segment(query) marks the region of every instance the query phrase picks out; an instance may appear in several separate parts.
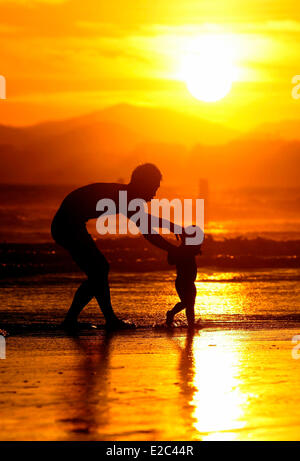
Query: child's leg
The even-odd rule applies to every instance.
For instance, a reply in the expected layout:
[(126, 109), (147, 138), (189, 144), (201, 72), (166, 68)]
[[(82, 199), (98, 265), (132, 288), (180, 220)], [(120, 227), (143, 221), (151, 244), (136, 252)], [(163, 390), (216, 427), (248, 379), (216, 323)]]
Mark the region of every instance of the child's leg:
[(171, 325), (174, 319), (175, 315), (184, 309), (182, 302), (178, 302), (171, 310), (167, 311), (167, 316), (166, 321), (167, 325)]
[(194, 304), (189, 304), (186, 308), (186, 314), (188, 325), (189, 328), (193, 328), (194, 326), (195, 321)]
[(195, 315), (194, 308), (196, 296), (196, 287), (194, 283), (190, 288), (187, 299), (185, 304), (186, 306), (186, 315), (189, 329), (194, 327), (195, 319)]

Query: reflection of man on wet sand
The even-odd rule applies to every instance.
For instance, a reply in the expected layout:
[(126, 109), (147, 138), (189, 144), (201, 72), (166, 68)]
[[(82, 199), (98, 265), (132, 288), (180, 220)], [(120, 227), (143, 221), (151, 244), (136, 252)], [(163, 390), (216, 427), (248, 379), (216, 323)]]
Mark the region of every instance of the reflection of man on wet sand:
[[(143, 164), (134, 170), (129, 184), (105, 183), (97, 183), (88, 185), (75, 190), (68, 195), (63, 201), (53, 220), (51, 229), (54, 240), (68, 251), (73, 259), (83, 272), (87, 275), (87, 279), (78, 288), (64, 322), (64, 327), (73, 328), (77, 326), (77, 320), (80, 313), (87, 304), (95, 297), (105, 317), (107, 329), (112, 330), (131, 328), (135, 326), (118, 319), (111, 304), (110, 291), (108, 279), (109, 264), (105, 257), (97, 247), (92, 237), (87, 231), (86, 224), (88, 220), (98, 218), (102, 213), (96, 210), (96, 203), (103, 198), (113, 200), (116, 205), (116, 210), (119, 210), (119, 191), (126, 191), (128, 200), (142, 199), (148, 202), (154, 197), (159, 186), (162, 177), (160, 172), (154, 164)], [(172, 246), (158, 234), (143, 234), (145, 238), (158, 247), (166, 251), (172, 250)], [(159, 227), (164, 227), (168, 224), (170, 231), (174, 232), (174, 224), (160, 220)], [(128, 212), (126, 217), (131, 218), (136, 212)], [(151, 225), (151, 216), (147, 214), (149, 225), (149, 230)]]
[(69, 371), (69, 376), (71, 387), (73, 383), (71, 395), (68, 386), (64, 387), (62, 393), (58, 396), (62, 404), (57, 407), (58, 412), (61, 412), (61, 417), (58, 422), (63, 424), (63, 430), (68, 432), (68, 440), (87, 440), (97, 440), (103, 438), (103, 434), (110, 418), (110, 406), (108, 398), (108, 386), (110, 374), (110, 356), (112, 333), (107, 332), (103, 338), (98, 338), (91, 341), (84, 337), (74, 335), (70, 336), (75, 348), (74, 362)]

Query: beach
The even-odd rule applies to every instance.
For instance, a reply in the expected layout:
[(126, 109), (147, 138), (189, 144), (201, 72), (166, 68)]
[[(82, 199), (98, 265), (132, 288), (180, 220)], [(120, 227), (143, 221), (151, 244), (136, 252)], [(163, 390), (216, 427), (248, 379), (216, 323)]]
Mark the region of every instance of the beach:
[(203, 1), (113, 2), (66, 0), (0, 0), (2, 52), (0, 71), (0, 307), (0, 441), (103, 441), (110, 454), (125, 455), (142, 446), (177, 445), (174, 453), (140, 450), (140, 455), (192, 455), (179, 449), (194, 446), (193, 441), (300, 441), (300, 106), (300, 6), (293, 1)]
[(189, 334), (182, 313), (175, 329), (167, 330), (162, 325), (166, 309), (176, 301), (173, 272), (149, 274), (113, 274), (111, 278), (113, 303), (120, 316), (135, 321), (138, 327), (136, 331), (106, 334), (102, 327), (102, 319), (93, 301), (80, 320), (87, 323), (77, 335), (67, 335), (59, 326), (78, 281), (78, 275), (46, 276), (2, 281), (0, 296), (1, 307), (0, 326), (8, 331), (6, 342), (6, 359), (0, 361), (0, 440), (152, 440), (299, 440), (300, 436), (300, 361), (292, 357), (292, 338), (300, 332), (300, 322), (297, 310), (299, 303), (299, 270), (284, 269), (241, 273), (204, 271), (199, 272), (197, 282), (198, 293), (196, 307), (196, 317), (202, 319), (202, 327)]
[(1, 440), (154, 440), (299, 440), (300, 426), (299, 390), (300, 386), (300, 362), (291, 358), (291, 338), (300, 330), (284, 330), (234, 331), (208, 330), (197, 332), (192, 338), (185, 332), (172, 334), (150, 331), (116, 334), (110, 337), (95, 334), (69, 338), (61, 336), (13, 337), (7, 341), (7, 359), (1, 361), (1, 421), (0, 426)]

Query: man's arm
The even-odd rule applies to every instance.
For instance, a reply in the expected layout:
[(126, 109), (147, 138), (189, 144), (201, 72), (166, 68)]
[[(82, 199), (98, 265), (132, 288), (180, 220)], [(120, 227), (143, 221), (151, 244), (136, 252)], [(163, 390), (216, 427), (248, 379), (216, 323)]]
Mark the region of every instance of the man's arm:
[[(180, 234), (184, 232), (182, 226), (176, 224), (171, 221), (169, 221), (160, 217), (154, 216), (148, 213), (143, 213), (143, 219), (133, 220), (139, 228), (146, 224), (147, 232), (155, 234), (154, 228), (164, 229), (168, 229), (175, 234)], [(136, 211), (128, 211), (127, 216), (125, 216), (129, 219), (136, 214)], [(144, 212), (141, 209), (140, 212)]]
[[(181, 234), (183, 230), (182, 228), (183, 227), (176, 224), (171, 221), (169, 221), (160, 217), (153, 216), (149, 214), (146, 214), (148, 221), (148, 228), (151, 232), (152, 228), (155, 233), (153, 227), (156, 227), (160, 229), (166, 228), (164, 229), (169, 229), (172, 233), (177, 234)], [(155, 225), (152, 227), (152, 223)]]
[[(153, 227), (161, 229), (163, 228), (168, 229), (173, 233), (176, 234), (181, 234), (183, 230), (182, 227), (177, 225), (172, 222), (162, 218), (153, 216), (145, 212), (143, 219), (133, 220), (135, 222), (136, 226), (140, 228), (142, 235), (152, 244), (166, 251), (174, 250), (174, 246), (159, 234), (157, 232)], [(130, 219), (136, 212), (129, 212), (127, 217)], [(144, 228), (146, 224), (146, 233)]]

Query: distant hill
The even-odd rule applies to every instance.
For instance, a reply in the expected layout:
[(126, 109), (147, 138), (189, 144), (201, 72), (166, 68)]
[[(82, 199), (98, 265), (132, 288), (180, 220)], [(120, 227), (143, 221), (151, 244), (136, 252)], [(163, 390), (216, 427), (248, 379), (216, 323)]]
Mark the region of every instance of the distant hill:
[(300, 140), (300, 120), (285, 120), (275, 123), (267, 123), (259, 125), (253, 132), (256, 136), (260, 134), (266, 137), (279, 139), (280, 138), (286, 140)]
[[(297, 186), (299, 182), (299, 166), (300, 140), (288, 141), (279, 136), (281, 124), (276, 128), (269, 124), (264, 132), (262, 126), (248, 134), (235, 133), (219, 125), (165, 109), (118, 105), (88, 115), (66, 120), (43, 123), (29, 127), (20, 128), (0, 126), (0, 182), (10, 183), (57, 184), (78, 184), (100, 180), (113, 181), (121, 179), (128, 180), (130, 172), (138, 163), (149, 161), (157, 163), (163, 172), (164, 184), (184, 191), (188, 194), (197, 187), (199, 178), (206, 178), (213, 188), (251, 186)], [(283, 122), (283, 133), (291, 135), (298, 123)]]
[(94, 126), (98, 123), (110, 123), (122, 125), (132, 132), (138, 133), (144, 138), (155, 142), (176, 143), (182, 143), (188, 145), (192, 145), (196, 143), (211, 144), (221, 144), (235, 138), (239, 133), (216, 123), (212, 123), (203, 119), (187, 115), (163, 108), (143, 107), (135, 106), (127, 104), (120, 104), (86, 115), (70, 119), (58, 121), (41, 123), (36, 125), (22, 128), (17, 128), (0, 126), (0, 136), (1, 144), (7, 139), (11, 140), (18, 133), (21, 138), (29, 141), (34, 137), (42, 138), (65, 133), (71, 130), (90, 125)]
[(279, 139), (266, 139), (244, 138), (229, 142), (223, 146), (217, 147), (199, 145), (194, 147), (191, 152), (190, 159), (194, 171), (201, 171), (203, 176), (209, 179), (211, 183), (216, 187), (230, 187), (230, 188), (251, 186), (252, 187), (294, 187), (299, 186), (300, 141), (286, 141)]
[(219, 145), (227, 142), (237, 137), (239, 132), (230, 129), (218, 123), (213, 123), (203, 119), (167, 109), (161, 108), (134, 106), (126, 104), (122, 104), (113, 106), (85, 117), (86, 120), (106, 121), (119, 123), (126, 127), (139, 133), (148, 139), (155, 142), (172, 143), (184, 144), (188, 146), (198, 143), (212, 145)]
[(38, 130), (36, 126), (31, 130), (25, 129), (26, 137), (22, 129), (10, 140), (6, 137), (5, 141), (0, 140), (0, 181), (12, 183), (16, 182), (31, 183), (76, 183), (89, 180), (97, 180), (101, 177), (115, 179), (116, 168), (121, 168), (128, 163), (128, 157), (138, 143), (144, 141), (143, 137), (118, 124), (103, 122), (96, 122), (64, 129), (60, 126), (54, 128), (51, 134)]

